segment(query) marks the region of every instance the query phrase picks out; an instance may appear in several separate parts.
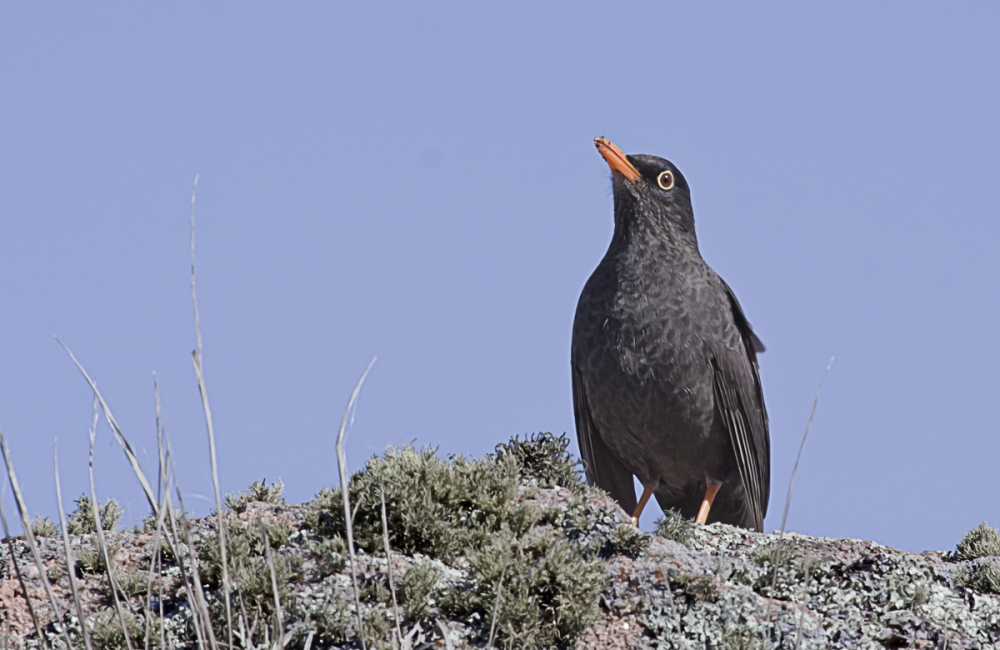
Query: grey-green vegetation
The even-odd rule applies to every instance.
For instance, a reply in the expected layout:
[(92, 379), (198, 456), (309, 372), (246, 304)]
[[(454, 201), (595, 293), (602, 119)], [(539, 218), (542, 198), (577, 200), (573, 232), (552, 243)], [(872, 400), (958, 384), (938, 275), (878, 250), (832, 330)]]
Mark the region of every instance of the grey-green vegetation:
[[(126, 632), (133, 648), (143, 648), (146, 636), (144, 619), (129, 612), (124, 613), (120, 620), (113, 608), (105, 608), (97, 613), (92, 620), (91, 639), (95, 650), (121, 650), (127, 647)], [(150, 648), (160, 648), (158, 632), (150, 635)], [(121, 621), (124, 620), (124, 629)]]
[(957, 545), (955, 555), (962, 560), (972, 560), (989, 556), (1000, 556), (1000, 533), (995, 527), (989, 526), (986, 522), (982, 523), (964, 535)]
[(983, 561), (971, 563), (961, 569), (956, 575), (955, 580), (957, 584), (982, 593), (1000, 594), (1000, 558), (991, 558)]
[(56, 525), (49, 519), (38, 514), (32, 523), (32, 531), (36, 537), (51, 537), (55, 535), (57, 531)]
[[(457, 619), (466, 624), (470, 640), (486, 641), (496, 606), (496, 635), (501, 643), (522, 648), (566, 647), (598, 615), (597, 604), (604, 580), (599, 554), (610, 541), (613, 521), (606, 516), (604, 536), (599, 539), (589, 533), (601, 514), (586, 501), (591, 492), (582, 482), (575, 461), (567, 454), (568, 439), (544, 434), (498, 446), (496, 453), (480, 459), (456, 457), (444, 460), (431, 449), (397, 448), (371, 460), (351, 480), (351, 500), (357, 509), (353, 525), (354, 539), (365, 556), (377, 556), (384, 546), (379, 495), (384, 491), (387, 507), (387, 522), (393, 546), (406, 556), (425, 558), (408, 568), (401, 582), (404, 612), (411, 623), (432, 618)], [(306, 523), (319, 539), (345, 539), (346, 531), (341, 493), (325, 489), (307, 508)], [(543, 490), (563, 493), (568, 504), (547, 504), (537, 499)], [(387, 592), (369, 588), (365, 594), (382, 601)]]
[(251, 483), (246, 490), (235, 495), (226, 493), (224, 500), (226, 507), (233, 512), (243, 512), (251, 504), (256, 502), (280, 505), (284, 504), (284, 483), (280, 480), (268, 486), (265, 480)]
[(663, 517), (657, 519), (655, 523), (656, 529), (655, 534), (660, 537), (675, 541), (687, 546), (693, 538), (694, 530), (694, 523), (673, 510), (668, 510)]
[[(104, 575), (106, 571), (105, 563), (103, 556), (98, 547), (96, 536), (92, 536), (88, 543), (84, 543), (79, 546), (75, 552), (76, 566), (77, 573), (81, 575)], [(116, 540), (109, 542), (107, 549), (108, 556), (113, 563), (120, 549), (120, 542)]]
[[(349, 649), (365, 648), (485, 648), (492, 634), (496, 648), (696, 648), (762, 650), (776, 648), (990, 648), (1000, 643), (1000, 560), (996, 556), (996, 530), (983, 525), (964, 536), (954, 553), (906, 553), (870, 542), (807, 537), (788, 532), (780, 538), (721, 525), (699, 526), (668, 512), (652, 536), (629, 525), (629, 517), (603, 494), (584, 485), (565, 438), (544, 434), (508, 442), (484, 458), (441, 458), (433, 450), (402, 447), (372, 458), (350, 480), (359, 612), (356, 608), (342, 497), (338, 489), (324, 489), (309, 504), (285, 505), (280, 484), (255, 483), (238, 495), (227, 496), (225, 517), (233, 644), (237, 648)], [(175, 515), (176, 540), (161, 529), (158, 555), (155, 518), (137, 531), (106, 533), (123, 614), (114, 609), (94, 530), (70, 535), (87, 623), (94, 648), (146, 647), (184, 648), (210, 647), (209, 634), (224, 648), (229, 638), (217, 518), (191, 519), (177, 511)], [(15, 560), (27, 579), (34, 609), (52, 648), (63, 645), (22, 537), (0, 547), (0, 590), (16, 596), (3, 603), (3, 647), (41, 648), (11, 568)], [(37, 540), (65, 612), (73, 612), (59, 534)], [(67, 613), (65, 623), (77, 648), (84, 648), (79, 620)], [(381, 513), (383, 492), (392, 554), (386, 558)], [(83, 501), (74, 515), (82, 525), (91, 503)]]
[[(67, 518), (67, 527), (70, 534), (77, 535), (96, 532), (96, 522), (93, 512), (92, 502), (89, 496), (82, 494), (75, 501), (77, 507)], [(103, 506), (98, 508), (101, 520), (102, 530), (114, 531), (124, 512), (117, 500), (108, 498)]]
[(639, 557), (642, 552), (648, 549), (651, 539), (649, 535), (643, 532), (638, 528), (630, 523), (622, 523), (616, 527), (609, 541), (614, 552), (624, 555), (634, 559)]

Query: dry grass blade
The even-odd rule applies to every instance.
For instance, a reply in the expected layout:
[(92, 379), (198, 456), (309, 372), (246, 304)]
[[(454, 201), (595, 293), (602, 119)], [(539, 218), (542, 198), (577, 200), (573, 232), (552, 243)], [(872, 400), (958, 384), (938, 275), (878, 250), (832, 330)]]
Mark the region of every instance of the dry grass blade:
[[(164, 519), (165, 515), (168, 511), (166, 504), (165, 495), (160, 504), (160, 512), (156, 517), (153, 551), (151, 557), (147, 583), (145, 606), (147, 612), (152, 609), (152, 593), (155, 577), (159, 574), (162, 578), (162, 559), (161, 542), (165, 538)], [(151, 618), (148, 614), (145, 618), (145, 628), (144, 647), (148, 650), (150, 645), (151, 627)], [(163, 620), (163, 612), (162, 583), (158, 583), (161, 590), (158, 600), (160, 608), (160, 620)], [(164, 630), (161, 624), (160, 629), (160, 647), (165, 648)], [(163, 495), (168, 486), (163, 486)]]
[(359, 637), (361, 641), (362, 650), (366, 650), (366, 643), (363, 632), (363, 623), (358, 586), (355, 551), (353, 537), (353, 519), (350, 505), (349, 484), (347, 473), (347, 465), (346, 452), (344, 448), (345, 437), (348, 419), (364, 382), (377, 358), (374, 357), (361, 377), (350, 398), (339, 428), (336, 445), (336, 449), (338, 460), (338, 469), (343, 500), (350, 565), (352, 576), (352, 585), (358, 624)]
[(803, 603), (800, 613), (795, 646), (795, 650), (800, 650), (804, 625), (804, 617), (808, 602), (808, 589), (811, 575), (812, 563), (807, 560), (805, 566), (805, 572), (803, 588)]
[(119, 588), (113, 572), (110, 554), (104, 537), (99, 504), (96, 493), (95, 481), (93, 467), (93, 455), (96, 437), (96, 429), (99, 416), (97, 407), (98, 403), (95, 396), (92, 425), (90, 431), (89, 473), (91, 493), (91, 503), (99, 549), (104, 562), (110, 589), (112, 593), (116, 612), (128, 650), (133, 650), (129, 632), (119, 598)]
[[(145, 609), (147, 613), (145, 617), (145, 627), (144, 646), (145, 650), (149, 650), (151, 641), (152, 628), (151, 619), (148, 612), (152, 610), (152, 597), (154, 580), (157, 575), (162, 576), (161, 542), (163, 531), (162, 514), (157, 520), (154, 536), (154, 544), (147, 581), (145, 604)], [(165, 647), (163, 626), (160, 625), (161, 637), (160, 648)], [(161, 610), (160, 620), (162, 621), (162, 610), (163, 606), (162, 597), (162, 584), (161, 591), (158, 599)]]
[[(162, 538), (170, 552), (178, 559), (177, 563), (191, 609), (195, 614), (192, 619), (195, 627), (199, 649), (204, 647), (206, 637), (201, 628), (202, 624), (207, 624), (211, 633), (211, 623), (207, 616), (207, 606), (205, 610), (205, 621), (201, 623), (202, 609), (198, 605), (205, 602), (204, 595), (197, 572), (196, 558), (193, 566), (195, 573), (192, 581), (192, 576), (185, 567), (183, 560), (181, 537), (177, 534), (176, 517), (170, 495), (171, 476), (173, 476), (173, 484), (180, 498), (180, 491), (175, 470), (173, 472), (172, 448), (165, 429), (162, 425), (160, 397), (154, 374), (154, 389), (156, 401), (156, 412), (160, 483), (158, 487), (162, 495), (162, 503), (160, 509), (154, 509), (157, 519), (157, 528), (161, 526), (163, 521), (169, 522), (169, 531), (164, 529)], [(160, 602), (160, 618), (163, 619), (163, 602), (161, 597)], [(180, 502), (182, 518), (184, 516), (182, 498)], [(193, 546), (189, 545), (189, 553), (194, 553)], [(214, 648), (215, 642), (214, 635), (210, 636)], [(164, 633), (161, 625), (161, 641)], [(165, 642), (161, 642), (161, 647), (165, 647)], [(187, 525), (186, 518), (183, 523)]]
[(101, 406), (104, 415), (118, 442), (125, 453), (143, 489), (148, 502), (155, 515), (158, 513), (158, 504), (146, 477), (131, 446), (114, 417), (109, 407), (92, 379), (72, 352), (57, 336), (56, 340), (69, 355), (90, 386)]
[[(210, 647), (214, 650), (218, 650), (218, 645), (212, 624), (204, 589), (201, 582), (196, 549), (194, 545), (189, 523), (187, 517), (182, 495), (177, 478), (175, 468), (171, 466), (171, 471), (180, 509), (180, 517), (181, 523), (184, 528), (184, 537), (187, 541), (193, 586), (194, 599), (191, 603), (193, 608), (197, 608), (198, 613), (202, 618), (202, 630), (208, 640)], [(169, 520), (173, 522), (174, 517), (170, 515)], [(168, 440), (168, 453), (170, 448)], [(176, 539), (176, 530), (174, 534)]]
[(402, 636), (399, 621), (399, 610), (393, 575), (393, 566), (391, 549), (388, 531), (387, 516), (384, 491), (384, 485), (380, 489), (381, 503), (381, 515), (384, 547), (386, 555), (387, 569), (387, 574), (393, 606), (393, 617), (395, 624), (397, 638), (400, 644), (402, 643)]
[(502, 569), (497, 588), (497, 592), (493, 611), (491, 619), (490, 633), (487, 645), (487, 648), (493, 648), (499, 609), (501, 597), (504, 578), (508, 566), (506, 563), (503, 569)]
[(158, 585), (159, 620), (161, 623), (159, 626), (160, 642), (160, 648), (166, 648), (166, 632), (165, 627), (162, 622), (165, 618), (163, 590), (163, 567), (162, 554), (157, 558), (157, 569), (159, 578)]
[[(241, 638), (246, 639), (248, 635), (247, 631), (250, 627), (248, 622), (249, 618), (244, 597), (243, 592), (239, 584), (237, 584), (235, 592), (236, 592), (240, 615), (238, 621)], [(232, 541), (231, 536), (227, 542), (231, 545)], [(230, 555), (233, 556), (232, 551)], [(230, 552), (232, 550), (230, 546)]]
[(195, 225), (195, 213), (196, 193), (199, 174), (195, 175), (192, 191), (190, 213), (191, 288), (197, 344), (197, 349), (191, 353), (205, 416), (209, 441), (210, 459), (216, 505), (218, 536), (221, 561), (221, 573), (227, 625), (228, 645), (232, 648), (233, 640), (231, 593), (227, 556), (227, 536), (226, 523), (220, 493), (217, 458), (213, 422), (203, 369), (203, 340), (201, 330), (196, 288)]
[[(181, 550), (175, 518), (171, 515), (167, 518), (170, 528), (171, 535), (175, 541), (175, 555), (189, 604), (193, 612), (192, 621), (199, 650), (205, 650), (205, 634), (203, 630), (204, 621), (199, 599), (196, 593), (195, 587), (188, 570), (185, 567), (185, 562)], [(172, 511), (172, 502), (168, 492), (165, 498), (168, 512)]]
[[(5, 462), (9, 480), (20, 516), (25, 537), (31, 551), (34, 561), (54, 615), (54, 620), (62, 633), (68, 649), (73, 647), (64, 620), (62, 612), (55, 599), (34, 535), (29, 514), (19, 485), (4, 435), (0, 429), (0, 448)], [(27, 592), (24, 593), (27, 599)]]
[[(201, 610), (198, 606), (199, 602), (195, 594), (195, 589), (185, 565), (184, 558), (181, 551), (182, 547), (176, 525), (176, 518), (173, 514), (173, 507), (169, 490), (169, 471), (172, 466), (172, 451), (169, 439), (161, 428), (160, 432), (162, 443), (160, 452), (164, 478), (164, 485), (163, 500), (165, 507), (166, 520), (169, 524), (170, 534), (165, 537), (169, 544), (173, 540), (171, 548), (175, 558), (182, 580), (189, 605), (193, 614), (192, 621), (199, 649), (204, 650), (205, 644), (205, 636), (202, 630)], [(162, 449), (165, 445), (165, 458)], [(161, 601), (161, 620), (162, 618), (162, 599)], [(176, 484), (176, 475), (174, 479)]]
[(198, 350), (202, 351), (202, 339), (200, 325), (200, 321), (196, 291), (195, 244), (195, 214), (196, 192), (200, 174), (196, 174), (193, 183), (192, 193), (190, 207), (190, 236), (191, 270), (191, 286), (194, 312), (194, 316)]
[(796, 474), (813, 421), (820, 396), (826, 379), (834, 361), (834, 356), (829, 361), (817, 390), (806, 427), (792, 472), (782, 518), (781, 527), (775, 550), (774, 568), (771, 589), (775, 589), (780, 558), (780, 554), (792, 496)]
[[(157, 497), (159, 505), (159, 512), (156, 516), (156, 523), (154, 537), (154, 548), (151, 558), (149, 574), (147, 582), (146, 603), (147, 613), (152, 607), (152, 592), (154, 577), (158, 575), (161, 579), (157, 584), (158, 588), (159, 619), (163, 622), (164, 614), (164, 606), (162, 594), (162, 565), (161, 540), (165, 538), (164, 519), (165, 513), (169, 511), (166, 505), (166, 497), (169, 492), (169, 486), (165, 482), (167, 478), (164, 446), (161, 402), (156, 374), (154, 371), (153, 376), (155, 404), (155, 418), (157, 439), (158, 465)], [(145, 650), (149, 650), (151, 641), (151, 617), (146, 615), (144, 646)], [(160, 639), (160, 648), (166, 648), (165, 629), (162, 623), (159, 627)]]
[(221, 563), (221, 569), (227, 624), (228, 644), (231, 648), (233, 630), (230, 592), (231, 593), (228, 565), (227, 545), (226, 540), (228, 536), (225, 515), (222, 505), (219, 483), (216, 449), (213, 424), (202, 367), (200, 352), (196, 350), (192, 352), (194, 366), (205, 415), (209, 440), (210, 458), (216, 506), (216, 513)]
[[(196, 601), (193, 586), (185, 569), (180, 548), (180, 543), (174, 523), (172, 504), (169, 491), (170, 486), (168, 469), (171, 465), (171, 450), (162, 421), (162, 411), (157, 379), (154, 372), (155, 419), (156, 423), (158, 460), (158, 508), (153, 509), (153, 513), (156, 518), (153, 559), (150, 565), (150, 573), (147, 584), (147, 608), (151, 606), (151, 593), (154, 567), (162, 578), (162, 557), (160, 546), (161, 540), (177, 560), (188, 601), (192, 606), (192, 610), (197, 614), (199, 610), (195, 607)], [(192, 618), (199, 649), (204, 647), (204, 640), (198, 615)], [(161, 580), (158, 584), (159, 590), (159, 619), (164, 620), (164, 605)], [(159, 627), (161, 649), (166, 647), (166, 632), (162, 623)], [(146, 636), (145, 643), (147, 650), (150, 642), (150, 617), (146, 616)], [(165, 530), (164, 523), (170, 514), (170, 531)]]
[(442, 622), (439, 617), (435, 622), (441, 634), (446, 646), (446, 650), (454, 650), (453, 642), (452, 644), (449, 631), (446, 627)]
[[(193, 580), (193, 588), (195, 599), (193, 605), (197, 608), (202, 620), (202, 628), (211, 648), (217, 650), (218, 646), (211, 619), (203, 586), (201, 582), (196, 550), (191, 542), (191, 530), (186, 516), (182, 512), (181, 521), (185, 536), (189, 541), (187, 545), (189, 550), (189, 560), (191, 567), (191, 576)], [(177, 492), (183, 512), (183, 505), (178, 488)]]
[(61, 487), (58, 463), (57, 441), (54, 450), (54, 467), (55, 483), (60, 523), (67, 569), (67, 574), (76, 611), (85, 645), (88, 650), (93, 650), (83, 610), (76, 579), (75, 562), (68, 536), (68, 528), (61, 493)]
[(155, 407), (155, 419), (157, 439), (158, 463), (157, 502), (162, 505), (162, 501), (165, 496), (167, 474), (166, 472), (164, 435), (164, 430), (162, 422), (162, 413), (161, 402), (156, 373), (154, 371), (153, 376)]
[(280, 598), (275, 566), (269, 542), (269, 538), (265, 526), (259, 517), (257, 522), (261, 532), (264, 543), (265, 553), (265, 557), (269, 570), (275, 606), (276, 625), (275, 636), (276, 642), (280, 647), (284, 647), (283, 639), (285, 634), (283, 615)]
[(3, 500), (0, 496), (0, 521), (2, 525), (4, 536), (7, 542), (10, 555), (27, 607), (38, 637), (46, 649), (51, 647), (47, 639), (44, 635), (39, 621), (31, 602), (28, 592), (27, 586), (21, 571), (20, 566), (17, 560), (13, 543), (13, 538), (10, 534), (3, 506)]

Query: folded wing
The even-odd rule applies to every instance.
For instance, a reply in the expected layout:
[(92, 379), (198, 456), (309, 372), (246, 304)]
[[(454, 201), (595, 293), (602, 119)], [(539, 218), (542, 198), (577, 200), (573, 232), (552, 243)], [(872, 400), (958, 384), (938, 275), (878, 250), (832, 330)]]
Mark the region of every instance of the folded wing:
[(734, 340), (719, 343), (712, 349), (713, 383), (718, 413), (730, 437), (739, 472), (747, 497), (755, 528), (761, 531), (769, 497), (769, 445), (768, 422), (758, 370), (757, 354), (765, 348), (750, 327), (731, 289), (723, 282), (732, 307), (735, 325), (740, 336)]

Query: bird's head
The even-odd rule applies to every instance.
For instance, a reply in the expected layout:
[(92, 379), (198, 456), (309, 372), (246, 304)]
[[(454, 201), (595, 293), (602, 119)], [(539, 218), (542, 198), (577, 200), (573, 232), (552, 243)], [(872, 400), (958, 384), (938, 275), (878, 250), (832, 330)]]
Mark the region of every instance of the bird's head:
[(642, 229), (676, 234), (680, 238), (694, 240), (694, 222), (689, 187), (681, 172), (669, 161), (653, 155), (627, 155), (616, 145), (604, 137), (597, 137), (594, 143), (612, 171), (616, 225), (629, 230), (636, 227)]

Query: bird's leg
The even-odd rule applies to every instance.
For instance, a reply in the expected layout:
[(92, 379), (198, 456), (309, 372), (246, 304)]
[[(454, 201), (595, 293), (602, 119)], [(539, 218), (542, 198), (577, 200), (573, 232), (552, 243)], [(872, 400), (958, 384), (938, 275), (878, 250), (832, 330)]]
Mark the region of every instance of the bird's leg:
[(707, 520), (711, 506), (718, 491), (721, 484), (721, 482), (709, 480), (707, 484), (706, 491), (696, 519), (696, 524), (705, 524)]
[(644, 485), (644, 491), (632, 515), (632, 525), (638, 526), (639, 518), (644, 509), (644, 508), (654, 491), (654, 488), (646, 487)]

